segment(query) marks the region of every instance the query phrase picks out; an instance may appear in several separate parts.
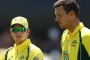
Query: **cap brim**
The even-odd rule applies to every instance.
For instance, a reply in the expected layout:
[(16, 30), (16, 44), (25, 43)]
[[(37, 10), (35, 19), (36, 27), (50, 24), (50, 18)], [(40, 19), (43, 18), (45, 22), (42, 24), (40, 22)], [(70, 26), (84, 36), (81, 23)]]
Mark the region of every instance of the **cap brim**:
[(11, 29), (14, 25), (18, 24), (22, 26), (22, 27), (26, 27), (25, 26), (19, 23), (15, 23), (16, 24), (12, 24), (10, 27)]

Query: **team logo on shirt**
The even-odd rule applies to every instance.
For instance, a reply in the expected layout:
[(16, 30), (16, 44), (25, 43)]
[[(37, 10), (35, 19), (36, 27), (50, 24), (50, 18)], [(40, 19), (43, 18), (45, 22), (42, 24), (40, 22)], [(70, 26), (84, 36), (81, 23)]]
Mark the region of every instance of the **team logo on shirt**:
[(71, 46), (72, 46), (76, 47), (77, 41), (75, 40), (73, 40), (71, 44)]
[(23, 54), (19, 59), (19, 60), (23, 60), (25, 58)]
[(34, 60), (38, 60), (40, 59), (36, 56), (32, 59)]

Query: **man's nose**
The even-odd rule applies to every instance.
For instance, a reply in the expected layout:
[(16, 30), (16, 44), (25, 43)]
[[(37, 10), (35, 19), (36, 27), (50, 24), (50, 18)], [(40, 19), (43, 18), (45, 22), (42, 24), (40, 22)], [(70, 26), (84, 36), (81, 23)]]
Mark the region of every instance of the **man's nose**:
[(21, 34), (22, 33), (18, 30), (17, 34)]

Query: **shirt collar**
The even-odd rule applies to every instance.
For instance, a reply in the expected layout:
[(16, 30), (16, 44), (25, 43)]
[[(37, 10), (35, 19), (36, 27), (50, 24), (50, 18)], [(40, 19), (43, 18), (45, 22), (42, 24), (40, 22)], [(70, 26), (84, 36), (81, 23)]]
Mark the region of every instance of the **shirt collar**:
[(19, 52), (23, 50), (27, 47), (30, 46), (31, 42), (30, 43), (30, 39), (26, 39), (25, 41), (20, 44), (21, 45), (16, 46), (16, 44), (14, 44), (14, 48), (19, 51)]
[[(81, 21), (78, 26), (74, 29), (73, 33), (71, 33), (71, 37), (72, 36), (76, 33), (79, 31), (77, 30), (80, 30), (84, 25)], [(68, 30), (68, 32), (69, 32), (69, 31)]]

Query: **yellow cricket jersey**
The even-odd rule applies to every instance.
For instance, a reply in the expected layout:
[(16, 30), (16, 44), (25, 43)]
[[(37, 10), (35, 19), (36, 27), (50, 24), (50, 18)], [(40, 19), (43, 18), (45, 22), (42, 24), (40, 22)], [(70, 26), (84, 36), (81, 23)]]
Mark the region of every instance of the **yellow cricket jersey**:
[[(74, 29), (73, 33), (71, 33), (70, 37), (68, 34), (69, 31), (67, 30), (64, 31), (62, 35), (61, 48), (62, 46), (62, 60), (81, 60), (79, 59), (78, 58), (85, 58), (80, 56), (78, 55), (79, 53), (80, 42), (80, 38), (79, 34), (80, 36), (79, 30), (81, 33), (82, 44), (83, 44), (85, 49), (87, 52), (90, 58), (90, 30), (88, 28), (84, 27), (83, 23), (80, 22), (78, 26)], [(84, 59), (80, 59), (82, 60)], [(86, 60), (87, 59), (85, 59), (85, 60)]]
[[(8, 53), (6, 52), (0, 59), (1, 60), (7, 60), (5, 59), (10, 60), (43, 60), (43, 55), (40, 49), (34, 45), (30, 42), (30, 39), (26, 39), (25, 41), (18, 46), (17, 47), (15, 43), (13, 48), (10, 48), (6, 51), (8, 51)], [(7, 53), (7, 57), (6, 55)]]

